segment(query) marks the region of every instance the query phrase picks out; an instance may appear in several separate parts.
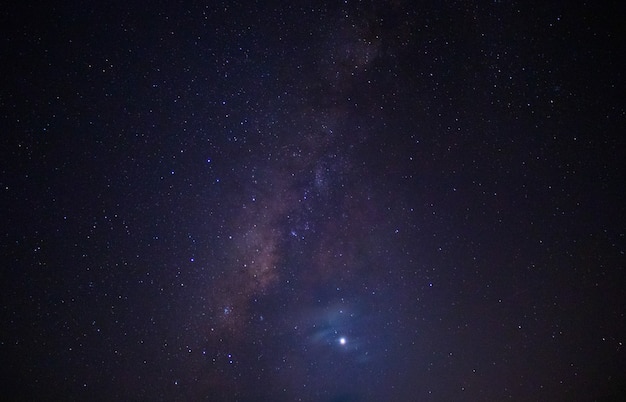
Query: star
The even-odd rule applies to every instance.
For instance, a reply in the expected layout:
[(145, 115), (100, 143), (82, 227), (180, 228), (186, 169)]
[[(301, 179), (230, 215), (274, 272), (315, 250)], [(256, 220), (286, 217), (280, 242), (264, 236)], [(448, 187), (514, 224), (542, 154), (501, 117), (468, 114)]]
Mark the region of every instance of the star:
[(439, 400), (550, 400), (559, 395), (605, 400), (625, 393), (623, 271), (626, 242), (623, 127), (625, 106), (619, 100), (626, 89), (619, 62), (621, 26), (609, 23), (618, 10), (591, 2), (565, 7), (558, 2), (538, 8), (527, 2), (482, 1), (472, 8), (450, 2), (445, 6), (398, 0), (283, 6), (282, 2), (268, 0), (248, 9), (184, 2), (178, 7), (127, 2), (123, 8), (14, 7), (1, 14), (9, 23), (1, 45), (7, 68), (3, 69), (2, 121), (8, 132), (2, 143), (0, 247), (4, 256), (1, 319), (11, 324), (0, 332), (0, 352), (4, 369), (0, 385), (4, 399), (96, 400)]

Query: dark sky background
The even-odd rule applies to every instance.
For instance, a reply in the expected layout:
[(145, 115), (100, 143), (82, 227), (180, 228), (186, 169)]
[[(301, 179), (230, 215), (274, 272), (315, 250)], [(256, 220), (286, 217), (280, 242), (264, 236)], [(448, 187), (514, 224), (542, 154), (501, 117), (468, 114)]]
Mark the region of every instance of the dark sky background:
[(1, 233), (0, 388), (4, 400), (229, 401), (620, 401), (626, 394), (625, 82), (623, 56), (624, 30), (621, 11), (598, 2), (540, 1), (309, 1), (205, 2), (128, 0), (123, 2), (67, 1), (54, 5), (22, 2), (1, 10), (0, 171)]

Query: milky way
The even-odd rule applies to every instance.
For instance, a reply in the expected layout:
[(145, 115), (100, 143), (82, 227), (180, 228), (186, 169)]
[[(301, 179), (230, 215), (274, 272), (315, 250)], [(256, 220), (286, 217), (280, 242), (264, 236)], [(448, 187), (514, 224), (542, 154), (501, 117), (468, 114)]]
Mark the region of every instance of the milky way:
[(606, 5), (486, 1), (427, 4), (411, 1), (278, 2), (194, 4), (153, 1), (149, 7), (132, 1), (103, 5), (68, 2), (32, 7), (25, 3), (3, 11), (1, 118), (4, 132), (0, 161), (2, 279), (0, 347), (2, 396), (9, 400), (294, 401), (624, 400), (625, 369), (624, 270), (624, 86), (620, 26), (602, 15), (622, 15)]

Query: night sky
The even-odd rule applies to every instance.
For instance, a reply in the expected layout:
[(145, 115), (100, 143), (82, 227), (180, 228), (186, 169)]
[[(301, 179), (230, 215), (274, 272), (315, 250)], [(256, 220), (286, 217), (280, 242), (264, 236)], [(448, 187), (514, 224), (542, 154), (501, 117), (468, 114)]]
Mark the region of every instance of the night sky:
[(624, 44), (623, 12), (598, 2), (536, 1), (308, 1), (208, 2), (126, 0), (122, 2), (66, 1), (56, 5), (23, 2), (1, 10), (0, 169), (1, 212), (0, 396), (1, 400), (230, 401), (617, 401), (626, 395), (626, 126)]

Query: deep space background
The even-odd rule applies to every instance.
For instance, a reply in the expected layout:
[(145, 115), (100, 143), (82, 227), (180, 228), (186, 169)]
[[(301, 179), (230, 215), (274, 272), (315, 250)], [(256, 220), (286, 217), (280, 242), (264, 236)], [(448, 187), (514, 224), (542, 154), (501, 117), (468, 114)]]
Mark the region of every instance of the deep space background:
[(608, 2), (544, 1), (125, 1), (16, 2), (0, 11), (0, 126), (0, 236), (0, 400), (228, 401), (620, 401), (626, 394), (625, 82), (623, 10)]

